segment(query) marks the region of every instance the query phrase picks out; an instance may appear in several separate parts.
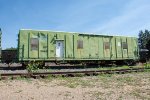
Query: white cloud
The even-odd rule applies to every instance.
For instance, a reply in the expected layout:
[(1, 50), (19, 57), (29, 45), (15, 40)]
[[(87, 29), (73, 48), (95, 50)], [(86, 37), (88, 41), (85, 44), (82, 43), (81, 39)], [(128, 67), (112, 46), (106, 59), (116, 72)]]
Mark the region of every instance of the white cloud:
[[(118, 2), (116, 1), (112, 3), (114, 4), (110, 5), (112, 2), (107, 1), (98, 2), (100, 1), (90, 2), (79, 2), (69, 6), (63, 11), (66, 15), (66, 17), (61, 18), (63, 19), (59, 26), (55, 28), (57, 29), (55, 30), (69, 31), (73, 31), (97, 33), (99, 34), (102, 33), (110, 35), (120, 35), (137, 36), (139, 30), (144, 29), (148, 29), (150, 26), (150, 22), (149, 17), (150, 19), (150, 12), (149, 14), (150, 8), (149, 6), (150, 4), (149, 0), (127, 0), (125, 4), (121, 4), (121, 1), (120, 4), (120, 13), (116, 12), (115, 11), (113, 8), (115, 6), (115, 2)], [(104, 13), (100, 13), (100, 9), (104, 9), (103, 10), (107, 9), (106, 5), (109, 5), (110, 8), (112, 8), (112, 11), (105, 12), (105, 14), (105, 15), (112, 16), (112, 18), (104, 19), (100, 16), (104, 16)], [(95, 10), (95, 8), (99, 9), (98, 11), (99, 12), (98, 14)], [(113, 12), (114, 16), (111, 15)], [(102, 21), (105, 20), (105, 22)]]
[[(98, 26), (98, 27), (91, 30), (92, 31), (98, 33), (108, 33), (112, 35), (114, 35), (110, 33), (119, 33), (116, 35), (123, 35), (136, 36), (138, 31), (142, 28), (149, 28), (146, 26), (150, 26), (150, 22), (149, 17), (150, 19), (150, 12), (149, 14), (150, 9), (149, 4), (145, 1), (144, 3), (144, 0), (135, 0), (131, 2), (126, 6), (125, 6), (124, 10), (121, 15), (115, 17), (108, 21), (106, 24)], [(132, 32), (136, 32), (136, 33), (132, 33)]]

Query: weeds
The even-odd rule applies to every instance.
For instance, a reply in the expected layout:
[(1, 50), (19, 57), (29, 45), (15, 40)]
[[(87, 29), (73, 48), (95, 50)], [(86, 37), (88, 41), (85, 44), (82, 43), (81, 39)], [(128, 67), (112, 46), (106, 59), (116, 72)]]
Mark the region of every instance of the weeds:
[(126, 83), (134, 82), (134, 79), (131, 77), (119, 77), (121, 78), (117, 78), (117, 81), (121, 82)]
[(26, 66), (28, 71), (31, 72), (32, 72), (41, 68), (44, 68), (43, 63), (44, 62), (38, 62), (32, 61)]
[(101, 99), (102, 95), (103, 95), (105, 94), (99, 91), (90, 91), (85, 93), (91, 96), (91, 97), (97, 100), (101, 100), (102, 98)]
[(50, 75), (48, 75), (46, 79), (49, 79), (47, 80), (52, 81), (54, 78), (54, 76)]
[[(60, 88), (61, 90), (56, 93), (60, 97), (64, 99), (70, 99), (70, 100), (75, 97), (77, 96), (75, 95), (79, 95), (85, 99), (92, 99), (96, 100), (103, 99), (119, 99), (117, 100), (128, 99), (132, 100), (134, 99), (149, 100), (150, 98), (150, 93), (149, 95), (150, 88), (149, 90), (150, 77), (148, 72), (140, 72), (142, 73), (138, 73), (120, 74), (122, 75), (116, 74), (104, 74), (96, 76), (92, 76), (86, 77), (88, 76), (82, 77), (65, 77), (59, 76), (55, 77), (52, 75), (47, 76), (47, 79), (43, 79), (41, 80), (48, 83), (46, 84), (37, 83), (30, 85), (37, 87), (37, 89), (41, 90), (42, 88), (39, 87), (47, 86), (45, 88), (49, 90), (47, 91), (51, 91), (53, 90), (51, 87), (55, 88), (53, 89), (58, 88), (56, 90)], [(21, 93), (22, 91), (22, 89), (17, 89), (15, 93)], [(8, 86), (10, 86), (14, 84), (14, 83), (9, 82), (5, 84)], [(18, 78), (18, 80), (22, 80), (24, 78)], [(30, 80), (26, 80), (29, 81), (30, 83)], [(54, 80), (51, 82), (49, 81)], [(52, 92), (55, 93), (55, 92), (56, 91)], [(65, 91), (70, 91), (68, 92)], [(79, 92), (78, 94), (76, 93)]]
[(134, 91), (130, 94), (134, 96), (135, 96), (135, 97), (140, 99), (143, 100), (150, 100), (150, 97), (146, 96), (141, 93), (141, 91), (137, 90), (138, 91)]

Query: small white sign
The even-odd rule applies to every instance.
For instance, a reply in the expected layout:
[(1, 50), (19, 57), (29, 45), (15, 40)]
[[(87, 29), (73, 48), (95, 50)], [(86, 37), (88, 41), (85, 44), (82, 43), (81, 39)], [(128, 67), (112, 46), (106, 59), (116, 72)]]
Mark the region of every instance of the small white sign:
[(121, 46), (121, 44), (122, 43), (118, 42), (118, 46)]

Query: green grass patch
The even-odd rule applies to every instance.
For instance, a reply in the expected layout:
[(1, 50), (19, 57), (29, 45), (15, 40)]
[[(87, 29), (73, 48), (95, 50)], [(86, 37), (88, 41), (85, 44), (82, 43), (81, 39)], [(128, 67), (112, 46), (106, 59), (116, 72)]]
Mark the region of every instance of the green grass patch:
[(143, 90), (135, 89), (137, 90), (135, 90), (130, 94), (132, 95), (139, 99), (144, 100), (150, 100), (150, 97), (147, 95), (143, 95), (142, 91), (143, 93)]
[(121, 82), (126, 83), (134, 82), (135, 80), (131, 77), (118, 77), (120, 78), (116, 78), (116, 80)]
[(99, 67), (98, 70), (112, 70), (123, 69), (136, 68), (143, 68), (143, 66), (129, 66), (123, 65), (125, 66), (118, 66), (106, 67)]

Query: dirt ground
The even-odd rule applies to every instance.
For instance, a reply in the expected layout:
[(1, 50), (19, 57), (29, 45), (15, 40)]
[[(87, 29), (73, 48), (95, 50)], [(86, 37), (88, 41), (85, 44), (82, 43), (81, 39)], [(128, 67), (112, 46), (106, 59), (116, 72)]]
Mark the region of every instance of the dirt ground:
[(15, 80), (1, 80), (0, 83), (0, 100), (150, 100), (150, 72), (143, 72), (141, 73), (134, 73), (119, 75), (120, 74), (108, 75), (91, 76), (77, 77), (70, 77), (66, 78), (60, 77), (57, 78), (49, 77), (46, 79), (27, 79), (19, 78)]

